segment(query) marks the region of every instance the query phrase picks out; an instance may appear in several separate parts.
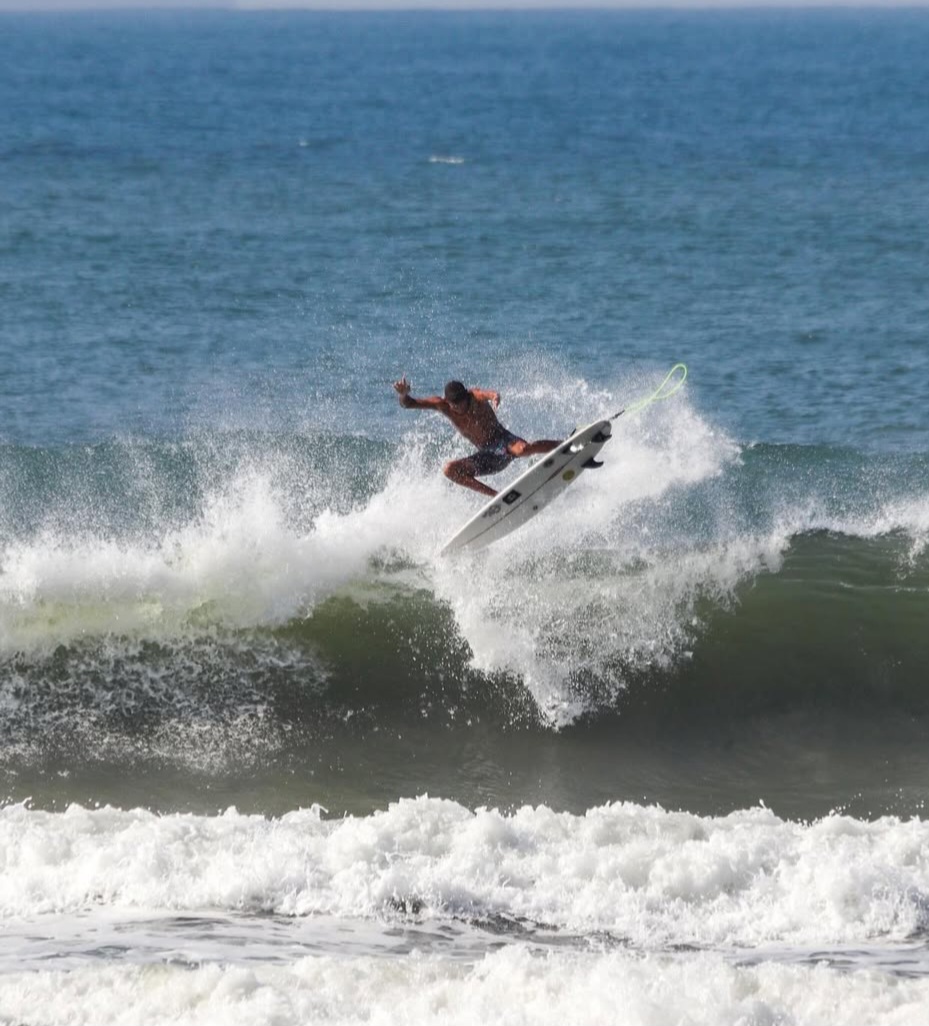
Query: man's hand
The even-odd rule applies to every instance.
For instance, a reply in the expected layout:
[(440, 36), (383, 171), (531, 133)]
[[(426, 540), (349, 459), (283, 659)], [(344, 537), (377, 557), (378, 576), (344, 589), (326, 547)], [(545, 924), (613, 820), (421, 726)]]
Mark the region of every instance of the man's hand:
[(400, 396), (403, 397), (407, 396), (410, 392), (411, 388), (410, 384), (404, 375), (400, 380), (395, 382), (393, 386)]
[(490, 396), (490, 402), (492, 406), (495, 410), (499, 407), (500, 399), (500, 394), (497, 392), (492, 392)]

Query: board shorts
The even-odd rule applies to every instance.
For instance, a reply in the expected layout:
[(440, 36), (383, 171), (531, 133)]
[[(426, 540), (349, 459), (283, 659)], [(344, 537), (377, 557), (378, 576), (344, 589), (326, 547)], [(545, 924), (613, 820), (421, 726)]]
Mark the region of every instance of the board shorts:
[(515, 457), (508, 450), (509, 445), (522, 440), (504, 428), (501, 434), (492, 445), (479, 449), (469, 460), (475, 475), (480, 476), (497, 473), (505, 469)]

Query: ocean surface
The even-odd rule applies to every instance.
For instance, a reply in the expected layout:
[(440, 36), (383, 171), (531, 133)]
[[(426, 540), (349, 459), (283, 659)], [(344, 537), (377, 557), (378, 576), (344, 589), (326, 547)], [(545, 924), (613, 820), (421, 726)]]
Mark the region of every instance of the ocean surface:
[[(928, 1026), (929, 992), (929, 10), (788, 11), (691, 13), (143, 13), (0, 15), (0, 1024), (76, 1024), (502, 1023), (645, 1026)], [(482, 553), (443, 560), (436, 552), (481, 500), (443, 478), (442, 463), (470, 451), (442, 417), (400, 408), (391, 383), (405, 373), (422, 396), (453, 378), (500, 391), (503, 423), (525, 438), (561, 437), (648, 394), (678, 360), (690, 374), (675, 397), (616, 420), (604, 462), (525, 528)]]

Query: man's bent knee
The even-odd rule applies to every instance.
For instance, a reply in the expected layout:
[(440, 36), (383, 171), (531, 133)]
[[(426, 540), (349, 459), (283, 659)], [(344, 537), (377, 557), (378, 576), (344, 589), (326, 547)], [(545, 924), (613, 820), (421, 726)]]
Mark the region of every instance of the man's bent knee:
[(460, 461), (449, 461), (444, 465), (443, 470), (444, 475), (452, 481), (457, 483), (465, 479), (473, 479), (473, 473), (468, 473), (465, 467), (462, 466)]

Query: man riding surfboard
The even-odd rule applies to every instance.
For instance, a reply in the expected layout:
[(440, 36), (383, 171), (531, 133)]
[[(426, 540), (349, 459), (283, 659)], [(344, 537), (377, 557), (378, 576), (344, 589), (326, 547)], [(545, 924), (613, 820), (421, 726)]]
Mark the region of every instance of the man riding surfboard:
[(406, 408), (431, 410), (441, 413), (448, 418), (459, 433), (476, 446), (478, 451), (471, 456), (447, 462), (442, 471), (453, 482), (488, 496), (495, 496), (497, 492), (475, 478), (500, 472), (514, 459), (547, 453), (559, 445), (561, 440), (541, 440), (530, 442), (512, 433), (501, 425), (494, 411), (498, 408), (500, 400), (499, 392), (475, 388), (469, 390), (461, 381), (451, 380), (445, 385), (444, 396), (435, 396), (417, 399), (410, 394), (410, 385), (405, 376), (393, 384), (401, 405)]

